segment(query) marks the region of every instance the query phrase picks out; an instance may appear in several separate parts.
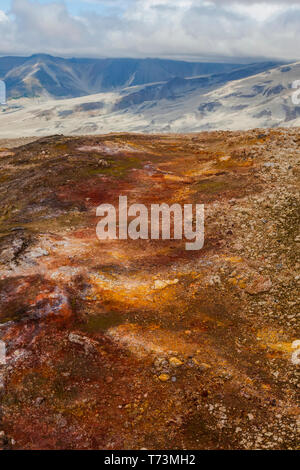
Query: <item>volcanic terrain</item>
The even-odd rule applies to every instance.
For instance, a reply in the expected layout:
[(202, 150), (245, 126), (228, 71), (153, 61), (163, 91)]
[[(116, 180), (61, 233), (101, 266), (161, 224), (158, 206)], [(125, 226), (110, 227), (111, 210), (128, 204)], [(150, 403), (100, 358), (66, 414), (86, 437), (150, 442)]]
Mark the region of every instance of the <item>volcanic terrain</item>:
[[(300, 237), (299, 224), (300, 128), (174, 135), (115, 134), (85, 137), (52, 136), (29, 142), (2, 142), (0, 155), (0, 338), (7, 351), (0, 368), (0, 446), (8, 449), (299, 449), (299, 364), (296, 341), (300, 339), (299, 328)], [(127, 196), (129, 203), (205, 204), (205, 245), (201, 251), (185, 251), (185, 240), (113, 240), (99, 241), (96, 236), (96, 207), (102, 203), (118, 204), (119, 195)]]

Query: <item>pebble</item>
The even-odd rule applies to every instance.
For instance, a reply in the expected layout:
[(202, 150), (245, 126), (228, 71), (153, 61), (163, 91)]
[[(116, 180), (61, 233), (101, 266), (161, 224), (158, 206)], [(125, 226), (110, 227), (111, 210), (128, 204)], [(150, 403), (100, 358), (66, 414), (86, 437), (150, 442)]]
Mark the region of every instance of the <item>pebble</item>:
[(169, 359), (169, 361), (170, 365), (174, 367), (178, 367), (184, 364), (182, 361), (175, 357), (173, 357)]
[(158, 377), (161, 382), (165, 382), (169, 381), (170, 377), (168, 374), (162, 374)]

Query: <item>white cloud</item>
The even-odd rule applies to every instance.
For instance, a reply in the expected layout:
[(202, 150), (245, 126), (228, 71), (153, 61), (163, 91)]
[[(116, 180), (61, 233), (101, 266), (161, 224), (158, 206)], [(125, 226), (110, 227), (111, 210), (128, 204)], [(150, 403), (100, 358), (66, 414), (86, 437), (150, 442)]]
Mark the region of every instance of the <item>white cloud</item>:
[(265, 21), (271, 17), (285, 10), (286, 6), (278, 4), (274, 4), (268, 3), (269, 4), (259, 3), (252, 3), (248, 4), (236, 4), (230, 5), (235, 11), (240, 13), (246, 16), (247, 15), (257, 21), (261, 22)]
[[(283, 58), (289, 60), (300, 59), (297, 37), (300, 31), (300, 1), (267, 1), (263, 3), (258, 1), (185, 0), (83, 0), (81, 17), (72, 15), (63, 1), (58, 0), (43, 4), (30, 0), (13, 0), (11, 12), (9, 16), (0, 11), (0, 54), (28, 54), (42, 52), (65, 56), (133, 56), (138, 57), (151, 56), (191, 58), (215, 56), (266, 57)], [(95, 4), (95, 13), (90, 8), (84, 12), (84, 3)], [(106, 5), (105, 13), (97, 13), (97, 4)]]
[(0, 22), (5, 23), (3, 22), (7, 22), (9, 21), (7, 16), (4, 11), (0, 10)]

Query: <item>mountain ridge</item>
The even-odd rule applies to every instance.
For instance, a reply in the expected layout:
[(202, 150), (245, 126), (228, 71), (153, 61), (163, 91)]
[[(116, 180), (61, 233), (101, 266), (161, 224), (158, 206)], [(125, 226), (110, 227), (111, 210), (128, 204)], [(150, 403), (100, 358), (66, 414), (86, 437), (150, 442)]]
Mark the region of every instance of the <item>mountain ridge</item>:
[(36, 54), (29, 57), (13, 57), (9, 56), (0, 58), (0, 79), (6, 81), (9, 98), (44, 96), (60, 98), (70, 98), (123, 88), (127, 86), (134, 86), (171, 80), (176, 77), (181, 78), (202, 76), (239, 70), (245, 66), (243, 64), (227, 63), (198, 62), (175, 61), (167, 59), (133, 59), (129, 58), (113, 59), (94, 59), (76, 58), (66, 59), (43, 54)]
[(0, 114), (0, 138), (14, 137), (17, 128), (20, 136), (24, 137), (45, 135), (61, 133), (66, 135), (103, 134), (113, 132), (174, 133), (185, 133), (215, 130), (243, 130), (255, 128), (293, 127), (300, 126), (300, 107), (292, 103), (293, 83), (300, 75), (300, 62), (273, 67), (269, 64), (254, 64), (245, 66), (239, 69), (217, 74), (211, 74), (204, 77), (184, 78), (176, 77), (164, 82), (141, 85), (134, 85), (79, 97), (58, 99), (49, 97), (8, 100), (8, 105)]

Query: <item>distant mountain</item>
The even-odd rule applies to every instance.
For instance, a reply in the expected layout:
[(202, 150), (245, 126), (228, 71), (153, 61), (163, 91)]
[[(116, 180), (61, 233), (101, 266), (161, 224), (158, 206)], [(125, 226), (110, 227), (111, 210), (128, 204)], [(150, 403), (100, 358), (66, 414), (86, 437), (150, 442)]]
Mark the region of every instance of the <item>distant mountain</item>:
[[(214, 87), (205, 91), (197, 88), (186, 92), (172, 100), (168, 99), (150, 101), (130, 106), (122, 111), (123, 113), (138, 116), (143, 116), (144, 121), (148, 122), (148, 131), (153, 132), (195, 132), (205, 130), (242, 130), (260, 127), (264, 128), (287, 127), (300, 126), (300, 106), (293, 104), (292, 95), (295, 90), (292, 87), (293, 82), (299, 79), (300, 73), (300, 62), (276, 67), (258, 74), (240, 79), (230, 80), (223, 85)], [(118, 107), (123, 98), (114, 106)]]
[[(116, 102), (115, 109), (120, 118), (121, 112), (131, 123), (131, 116), (139, 116), (139, 123), (143, 122), (144, 131), (155, 132), (191, 132), (222, 129), (227, 130), (242, 130), (259, 127), (266, 128), (300, 126), (300, 106), (293, 104), (292, 95), (295, 90), (291, 87), (294, 81), (299, 80), (300, 74), (300, 62), (272, 68), (257, 74), (249, 74), (249, 69), (232, 72), (209, 77), (204, 85), (200, 84), (198, 79), (184, 80), (175, 84), (169, 83), (168, 91), (172, 90), (173, 96), (166, 96), (167, 83), (160, 88), (160, 93), (164, 90), (164, 98), (158, 94), (152, 101), (146, 94), (150, 95), (146, 88), (135, 93), (131, 93)], [(194, 81), (198, 85), (193, 87)], [(250, 76), (243, 78), (246, 74)]]
[(221, 86), (232, 81), (252, 76), (275, 67), (279, 64), (273, 62), (260, 63), (241, 66), (237, 69), (225, 70), (205, 76), (194, 78), (182, 78), (177, 76), (166, 82), (152, 85), (143, 88), (126, 95), (116, 104), (116, 110), (128, 109), (129, 107), (141, 104), (147, 102), (159, 101), (163, 99), (175, 100), (191, 92), (203, 93)]
[(111, 132), (133, 132), (156, 133), (171, 132), (184, 133), (218, 129), (241, 130), (245, 129), (300, 126), (300, 106), (295, 105), (292, 100), (292, 83), (300, 78), (300, 62), (287, 65), (275, 66), (271, 63), (246, 65), (239, 68), (210, 74), (206, 76), (189, 78), (175, 77), (164, 82), (118, 87), (92, 95), (57, 100), (57, 97), (45, 100), (34, 98), (8, 101), (8, 105), (0, 114), (0, 137), (29, 136), (35, 135), (40, 136), (60, 133), (68, 135), (73, 134), (99, 134)]
[(240, 64), (216, 63), (202, 63), (156, 59), (65, 59), (42, 54), (29, 57), (0, 57), (0, 80), (5, 80), (9, 98), (45, 96), (59, 98), (70, 98), (119, 89), (126, 87), (161, 82), (167, 82), (175, 78), (184, 78), (226, 73), (237, 73), (245, 67)]

